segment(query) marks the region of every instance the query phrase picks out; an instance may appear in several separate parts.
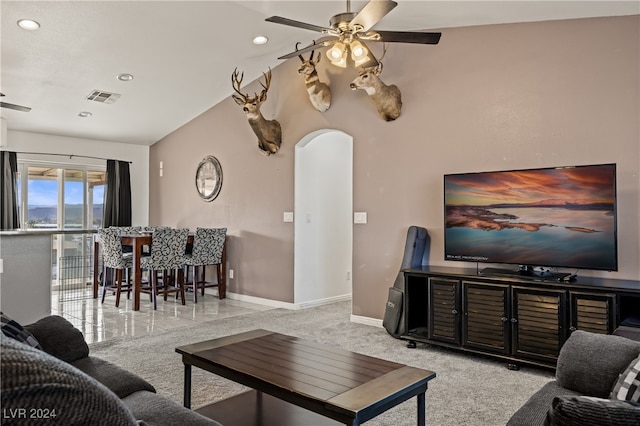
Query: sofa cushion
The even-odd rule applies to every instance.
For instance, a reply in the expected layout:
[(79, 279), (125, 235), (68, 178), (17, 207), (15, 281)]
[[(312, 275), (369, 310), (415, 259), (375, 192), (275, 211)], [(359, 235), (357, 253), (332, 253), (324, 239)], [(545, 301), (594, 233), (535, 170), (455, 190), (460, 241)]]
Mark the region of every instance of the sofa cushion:
[(31, 324), (25, 326), (25, 329), (35, 336), (42, 347), (44, 351), (66, 362), (71, 362), (89, 355), (89, 348), (85, 341), (82, 333), (63, 317), (52, 315), (43, 318)]
[(578, 330), (573, 332), (561, 349), (557, 363), (556, 377), (560, 386), (580, 393), (589, 396), (604, 398), (608, 397), (620, 373), (625, 370), (632, 360), (640, 355), (640, 343), (618, 336), (599, 334)]
[(640, 356), (639, 358), (634, 359), (624, 372), (619, 377), (611, 393), (610, 398), (619, 400), (635, 402), (636, 403), (640, 403)]
[(1, 322), (1, 327), (2, 333), (6, 336), (27, 344), (30, 346), (40, 349), (42, 348), (37, 340), (29, 331), (25, 330), (23, 326), (8, 316), (4, 312), (0, 312)]
[(156, 392), (155, 388), (142, 378), (126, 370), (100, 358), (91, 357), (87, 357), (74, 361), (72, 365), (98, 381), (107, 387), (119, 397), (123, 398), (137, 391), (146, 390), (150, 392)]
[(2, 425), (10, 425), (39, 424), (68, 426), (77, 425), (95, 425), (116, 426), (136, 425), (136, 421), (131, 412), (115, 394), (95, 380), (63, 361), (37, 349), (0, 334), (1, 352), (1, 390), (0, 395), (3, 412)]
[(222, 426), (217, 422), (184, 407), (178, 403), (161, 395), (152, 393), (145, 391), (140, 391), (123, 398), (123, 402), (127, 405), (137, 419), (143, 422), (146, 425), (165, 426), (175, 425), (204, 426)]
[(545, 426), (584, 426), (588, 425), (609, 426), (636, 426), (640, 424), (640, 405), (630, 402), (584, 396), (561, 396), (555, 398), (552, 403), (551, 409), (548, 411)]
[(545, 385), (530, 397), (530, 398), (510, 419), (507, 426), (540, 426), (544, 425), (546, 415), (555, 397), (563, 395), (570, 396), (579, 395), (577, 392), (565, 389), (558, 385), (557, 381), (551, 381)]

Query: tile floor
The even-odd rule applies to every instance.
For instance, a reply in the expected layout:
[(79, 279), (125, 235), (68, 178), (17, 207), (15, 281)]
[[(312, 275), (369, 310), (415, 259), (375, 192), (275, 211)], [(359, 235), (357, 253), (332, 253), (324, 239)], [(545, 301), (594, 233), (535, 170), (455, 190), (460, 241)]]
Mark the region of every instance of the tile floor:
[(100, 298), (93, 299), (89, 290), (66, 290), (62, 293), (58, 291), (52, 291), (52, 314), (59, 315), (67, 319), (84, 334), (87, 343), (99, 342), (122, 336), (142, 336), (165, 330), (187, 326), (203, 321), (226, 318), (275, 308), (268, 306), (228, 299), (218, 300), (217, 291), (208, 290), (204, 297), (199, 295), (197, 304), (193, 303), (192, 293), (187, 294), (186, 306), (181, 305), (180, 301), (171, 297), (166, 301), (158, 300), (157, 310), (153, 310), (152, 305), (148, 300), (148, 295), (142, 295), (140, 311), (133, 311), (133, 299), (127, 300), (123, 293), (119, 308), (115, 308), (115, 296), (108, 294), (103, 305)]

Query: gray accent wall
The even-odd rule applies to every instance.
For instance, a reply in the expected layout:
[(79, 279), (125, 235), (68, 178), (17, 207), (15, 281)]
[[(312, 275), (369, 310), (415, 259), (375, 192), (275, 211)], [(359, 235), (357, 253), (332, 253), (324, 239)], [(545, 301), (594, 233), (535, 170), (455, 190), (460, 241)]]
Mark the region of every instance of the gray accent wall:
[[(151, 225), (195, 226), (225, 226), (229, 228), (228, 261), (235, 278), (228, 281), (228, 292), (293, 304), (294, 225), (283, 221), (283, 212), (294, 209), (294, 146), (303, 136), (320, 129), (337, 129), (353, 136), (353, 210), (368, 213), (368, 223), (353, 227), (353, 315), (382, 319), (388, 288), (392, 284), (400, 266), (407, 228), (412, 224), (428, 228), (431, 237), (430, 262), (435, 265), (467, 265), (443, 261), (443, 174), (450, 173), (604, 163), (618, 163), (618, 188), (619, 272), (580, 271), (581, 275), (640, 279), (640, 28), (640, 16), (629, 16), (443, 29), (439, 46), (391, 44), (384, 60), (383, 81), (401, 88), (403, 105), (402, 114), (395, 122), (383, 122), (377, 115), (373, 104), (363, 91), (352, 92), (348, 87), (356, 72), (330, 67), (325, 57), (318, 66), (321, 80), (330, 83), (334, 102), (326, 113), (317, 112), (309, 103), (302, 78), (297, 74), (298, 60), (294, 58), (275, 68), (267, 101), (262, 110), (266, 118), (280, 121), (284, 133), (279, 153), (267, 158), (258, 151), (256, 140), (243, 113), (230, 97), (153, 145), (150, 150), (149, 179), (149, 216)], [(220, 160), (225, 178), (219, 198), (209, 204), (200, 200), (194, 186), (195, 169), (202, 158), (212, 154)], [(260, 86), (255, 82), (247, 85), (247, 91), (260, 91)], [(163, 161), (163, 177), (159, 176), (159, 163)]]

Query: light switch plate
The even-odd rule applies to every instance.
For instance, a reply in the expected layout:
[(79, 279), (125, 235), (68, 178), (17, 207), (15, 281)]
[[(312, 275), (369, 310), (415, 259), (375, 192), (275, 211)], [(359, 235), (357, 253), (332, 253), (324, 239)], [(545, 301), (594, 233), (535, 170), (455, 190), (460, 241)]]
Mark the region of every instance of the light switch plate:
[(283, 215), (283, 222), (287, 223), (291, 223), (294, 222), (294, 213), (292, 212), (284, 212)]
[(367, 222), (367, 213), (365, 212), (354, 212), (354, 223), (357, 224), (366, 224)]

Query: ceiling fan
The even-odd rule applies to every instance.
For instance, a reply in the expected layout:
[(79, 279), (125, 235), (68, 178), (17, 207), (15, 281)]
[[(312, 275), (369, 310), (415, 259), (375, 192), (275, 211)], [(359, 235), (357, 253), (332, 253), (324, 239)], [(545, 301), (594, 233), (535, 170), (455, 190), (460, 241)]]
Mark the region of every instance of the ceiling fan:
[(347, 0), (347, 11), (330, 17), (330, 27), (324, 27), (277, 16), (268, 17), (266, 21), (319, 32), (326, 35), (303, 48), (282, 56), (277, 59), (287, 59), (317, 48), (332, 46), (327, 50), (327, 55), (332, 64), (342, 67), (346, 67), (349, 55), (355, 66), (366, 68), (378, 65), (378, 61), (367, 47), (364, 42), (390, 42), (432, 44), (438, 44), (441, 36), (440, 32), (396, 31), (380, 31), (371, 29), (398, 4), (392, 0), (371, 0), (357, 13), (351, 11), (350, 0)]
[[(12, 109), (18, 111), (25, 112), (29, 112), (32, 108), (20, 105), (12, 104), (13, 103), (0, 102), (0, 107), (5, 108)], [(0, 97), (4, 97), (5, 95), (4, 93), (0, 93)]]

